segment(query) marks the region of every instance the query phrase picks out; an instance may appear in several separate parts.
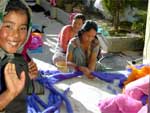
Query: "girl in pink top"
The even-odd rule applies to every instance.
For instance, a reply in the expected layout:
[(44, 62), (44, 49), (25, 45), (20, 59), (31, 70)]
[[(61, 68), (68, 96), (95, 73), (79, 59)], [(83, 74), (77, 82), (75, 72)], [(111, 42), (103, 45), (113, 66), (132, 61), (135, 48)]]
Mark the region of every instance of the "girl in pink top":
[(57, 61), (65, 61), (66, 59), (66, 52), (68, 43), (70, 40), (70, 39), (74, 37), (80, 29), (84, 23), (85, 21), (85, 16), (82, 14), (76, 14), (74, 17), (71, 25), (67, 25), (62, 28), (60, 32), (58, 37), (59, 39), (56, 47), (55, 52), (52, 59), (52, 60), (55, 65)]

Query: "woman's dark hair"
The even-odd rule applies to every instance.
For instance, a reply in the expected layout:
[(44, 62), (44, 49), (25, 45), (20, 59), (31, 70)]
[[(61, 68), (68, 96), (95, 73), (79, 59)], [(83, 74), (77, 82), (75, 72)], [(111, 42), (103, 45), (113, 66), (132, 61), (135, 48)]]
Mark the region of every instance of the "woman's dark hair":
[(74, 20), (78, 19), (82, 19), (83, 23), (84, 23), (86, 19), (84, 15), (80, 13), (79, 13), (75, 15), (73, 19)]
[(93, 29), (97, 32), (98, 27), (95, 21), (89, 20), (85, 22), (85, 23), (79, 31), (78, 34), (79, 39), (85, 31), (86, 32), (87, 32), (91, 30), (92, 29)]
[(6, 7), (5, 11), (7, 14), (12, 11), (20, 11), (20, 10), (25, 12), (27, 16), (28, 20), (28, 21), (27, 27), (29, 28), (30, 22), (30, 15), (28, 7), (20, 0), (9, 0), (9, 1)]

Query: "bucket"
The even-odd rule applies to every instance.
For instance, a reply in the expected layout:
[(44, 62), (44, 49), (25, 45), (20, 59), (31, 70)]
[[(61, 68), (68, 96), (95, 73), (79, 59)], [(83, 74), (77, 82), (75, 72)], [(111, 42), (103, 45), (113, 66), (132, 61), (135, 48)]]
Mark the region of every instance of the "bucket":
[(60, 61), (56, 62), (56, 65), (57, 69), (61, 71), (62, 72), (68, 72), (68, 68), (67, 65), (65, 61)]

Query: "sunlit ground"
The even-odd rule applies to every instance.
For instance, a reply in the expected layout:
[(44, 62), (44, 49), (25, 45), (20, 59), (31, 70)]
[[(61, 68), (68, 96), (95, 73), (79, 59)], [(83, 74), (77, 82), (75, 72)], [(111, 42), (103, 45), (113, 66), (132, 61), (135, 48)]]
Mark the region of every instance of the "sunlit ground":
[[(63, 91), (67, 88), (69, 87), (70, 88), (69, 97), (72, 104), (74, 110), (81, 111), (85, 113), (100, 113), (98, 106), (98, 102), (99, 104), (100, 100), (105, 99), (105, 98), (115, 96), (111, 92), (106, 89), (106, 87), (108, 84), (102, 81), (97, 79), (93, 80), (89, 80), (84, 77), (79, 77), (68, 80), (67, 80), (57, 84), (56, 85), (57, 88), (63, 90)], [(80, 111), (79, 113), (81, 113)]]

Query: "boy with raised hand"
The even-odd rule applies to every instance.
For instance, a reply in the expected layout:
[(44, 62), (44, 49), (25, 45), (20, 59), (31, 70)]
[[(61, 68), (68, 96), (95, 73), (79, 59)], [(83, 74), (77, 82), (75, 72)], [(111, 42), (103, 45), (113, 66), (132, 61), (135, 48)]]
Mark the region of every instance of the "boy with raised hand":
[[(31, 68), (24, 59), (22, 55), (20, 54), (24, 45), (28, 39), (31, 29), (31, 18), (30, 11), (24, 0), (1, 0), (0, 3), (0, 29), (0, 72), (1, 70), (0, 77), (0, 78), (1, 87), (0, 92), (2, 96), (4, 92), (7, 91), (8, 87), (5, 71), (9, 63), (10, 64), (14, 66), (10, 66), (9, 69), (12, 70), (13, 74), (9, 73), (10, 75), (14, 75), (17, 74), (18, 79), (16, 80), (22, 80), (22, 75), (23, 77), (25, 73), (25, 87), (22, 87), (24, 88), (17, 91), (19, 91), (16, 96), (16, 98), (12, 99), (12, 100), (5, 108), (5, 112), (8, 113), (26, 113), (27, 111), (26, 95), (26, 91), (30, 82), (30, 78), (28, 75), (32, 76), (32, 71), (33, 67)], [(16, 86), (16, 90), (18, 87), (20, 86)], [(28, 71), (28, 67), (29, 69), (31, 71)], [(24, 83), (21, 84), (24, 86)], [(24, 73), (24, 74), (21, 73), (25, 72)], [(19, 93), (20, 91), (20, 95)]]

